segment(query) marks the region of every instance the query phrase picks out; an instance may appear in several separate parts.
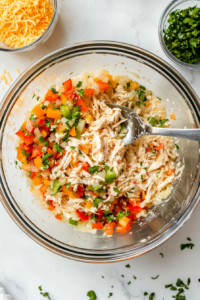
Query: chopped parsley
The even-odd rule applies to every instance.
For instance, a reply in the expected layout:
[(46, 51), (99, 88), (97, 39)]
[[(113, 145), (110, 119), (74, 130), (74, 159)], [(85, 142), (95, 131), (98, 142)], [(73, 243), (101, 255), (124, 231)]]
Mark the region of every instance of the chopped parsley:
[(21, 128), (22, 130), (25, 134), (25, 136), (31, 136), (32, 134), (27, 131), (27, 130), (22, 127)]
[(35, 114), (32, 113), (30, 117), (30, 120), (34, 122), (38, 119), (36, 117)]
[(130, 281), (126, 284), (130, 285), (131, 283), (131, 281)]
[(119, 212), (118, 212), (116, 216), (117, 220), (121, 219), (123, 216), (128, 216), (129, 215), (129, 211), (121, 211)]
[(58, 143), (55, 143), (54, 146), (56, 152), (59, 152), (60, 155), (62, 155), (64, 150)]
[(42, 109), (43, 110), (47, 107), (43, 104), (40, 106)]
[(156, 154), (156, 150), (154, 149), (152, 152), (152, 154)]
[(121, 277), (126, 277), (123, 275), (121, 275)]
[(163, 258), (164, 257), (163, 253), (159, 253), (162, 257)]
[(151, 277), (151, 279), (155, 280), (156, 279), (160, 276), (158, 275), (155, 277)]
[(141, 180), (143, 180), (143, 175), (141, 175)]
[(93, 202), (93, 206), (97, 208), (98, 207), (98, 203), (102, 202), (103, 199), (100, 197), (96, 197)]
[(48, 141), (44, 140), (43, 136), (39, 136), (39, 138), (38, 138), (40, 142), (41, 142), (43, 146), (47, 147), (49, 145)]
[(77, 85), (75, 86), (78, 88), (80, 88), (82, 84), (82, 81), (78, 81)]
[(188, 237), (187, 240), (190, 241), (191, 241), (191, 238)]
[(81, 150), (78, 151), (81, 156), (83, 154)]
[(29, 173), (28, 177), (31, 178), (32, 174), (32, 172), (30, 170)]
[(91, 175), (92, 173), (92, 175), (95, 174), (97, 172), (98, 172), (99, 167), (97, 166), (91, 167), (91, 165), (88, 169)]
[(71, 75), (75, 72), (71, 72), (70, 75)]
[(159, 97), (156, 98), (159, 99), (160, 101), (163, 100)]
[(151, 293), (149, 297), (149, 300), (153, 300), (155, 295), (155, 293)]
[(184, 248), (193, 249), (194, 246), (196, 246), (192, 243), (188, 243), (184, 244), (181, 244), (181, 250), (182, 250), (186, 249)]
[(140, 85), (140, 89), (145, 90), (147, 89), (143, 86), (141, 85)]
[(18, 161), (15, 161), (15, 165), (18, 165)]
[(89, 298), (89, 300), (96, 300), (97, 298), (96, 293), (95, 292), (91, 290), (92, 291), (88, 291), (87, 295)]
[(131, 87), (130, 86), (131, 82), (127, 82), (129, 83), (126, 83), (127, 87), (127, 89)]
[(177, 149), (178, 151), (179, 149), (179, 147), (176, 143), (175, 145)]
[(130, 264), (128, 264), (124, 266), (127, 268), (130, 268)]
[(80, 97), (83, 97), (84, 91), (84, 89), (77, 89), (77, 92)]
[(149, 123), (150, 124), (154, 127), (155, 126), (159, 127), (163, 127), (164, 124), (168, 121), (170, 120), (168, 119), (158, 120), (154, 117), (148, 117), (147, 120)]
[(33, 98), (37, 95), (33, 94), (32, 98)]
[(133, 275), (133, 277), (136, 281), (137, 277)]
[(140, 162), (140, 166), (144, 165), (142, 164), (144, 163)]
[(104, 278), (104, 276), (101, 277)]
[(144, 292), (144, 296), (147, 296), (148, 294), (148, 292)]
[(55, 88), (51, 88), (51, 90), (54, 94), (58, 94), (58, 92)]
[(186, 285), (179, 277), (176, 282), (176, 286), (175, 286), (172, 284), (165, 285), (165, 288), (170, 288), (170, 290), (175, 291), (177, 291), (177, 294), (175, 296), (171, 296), (177, 300), (186, 300), (184, 293), (185, 291), (184, 289), (188, 290), (189, 288), (190, 282), (191, 284), (191, 280), (192, 279), (188, 278), (187, 283)]
[(58, 124), (49, 125), (52, 126), (50, 128), (50, 132), (52, 132), (56, 129), (57, 125)]
[(114, 187), (113, 186), (113, 191), (119, 194), (120, 192), (120, 190), (118, 188)]
[(37, 102), (38, 100), (39, 102), (40, 96), (37, 96), (36, 100), (37, 98)]
[(30, 153), (29, 152), (25, 152), (25, 151), (22, 147), (21, 150), (22, 154), (26, 157), (29, 157)]
[(108, 298), (114, 295), (113, 294), (113, 293), (109, 293)]
[(53, 157), (53, 153), (48, 153), (42, 156), (42, 162), (43, 164), (42, 169), (46, 169), (50, 167), (49, 166), (50, 161), (48, 160), (52, 155)]
[(50, 295), (49, 297), (49, 293), (45, 292), (44, 294), (42, 291), (42, 286), (39, 286), (38, 289), (40, 290), (40, 294), (44, 296), (45, 297), (46, 297), (50, 300), (51, 300)]
[(74, 146), (70, 146), (71, 151), (72, 150), (75, 150), (75, 147)]

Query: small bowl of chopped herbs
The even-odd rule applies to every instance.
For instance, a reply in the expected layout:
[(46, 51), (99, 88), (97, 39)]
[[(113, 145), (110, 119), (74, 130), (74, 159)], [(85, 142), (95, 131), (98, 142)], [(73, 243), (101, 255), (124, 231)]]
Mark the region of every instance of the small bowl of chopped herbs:
[(173, 62), (182, 67), (199, 70), (200, 68), (200, 0), (174, 0), (167, 6), (162, 15), (160, 19), (158, 32), (159, 36), (160, 43), (164, 52)]

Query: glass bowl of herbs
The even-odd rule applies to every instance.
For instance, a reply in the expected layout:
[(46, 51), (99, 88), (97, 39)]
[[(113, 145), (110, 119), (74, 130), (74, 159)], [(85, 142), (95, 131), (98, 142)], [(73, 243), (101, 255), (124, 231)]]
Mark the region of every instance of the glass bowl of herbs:
[(182, 67), (195, 70), (200, 70), (200, 0), (174, 0), (167, 6), (162, 15), (160, 19), (159, 24), (158, 33), (161, 46), (164, 52), (173, 62)]

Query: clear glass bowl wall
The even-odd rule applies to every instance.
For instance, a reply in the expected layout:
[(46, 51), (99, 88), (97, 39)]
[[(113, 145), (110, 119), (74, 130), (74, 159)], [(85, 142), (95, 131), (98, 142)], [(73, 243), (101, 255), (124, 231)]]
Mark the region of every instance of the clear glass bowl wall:
[(116, 233), (110, 237), (105, 236), (99, 231), (96, 235), (78, 231), (73, 227), (59, 221), (47, 210), (42, 209), (34, 198), (19, 167), (15, 166), (17, 137), (15, 133), (20, 127), (27, 113), (37, 104), (36, 97), (32, 98), (33, 93), (40, 95), (44, 94), (58, 76), (63, 76), (63, 80), (68, 79), (72, 71), (74, 77), (84, 71), (91, 72), (102, 68), (108, 70), (112, 74), (128, 75), (134, 81), (138, 81), (159, 96), (165, 104), (168, 116), (175, 110), (176, 121), (172, 121), (172, 127), (179, 128), (193, 128), (193, 124), (199, 128), (199, 99), (191, 87), (176, 70), (171, 67), (165, 62), (156, 56), (142, 49), (129, 45), (113, 42), (88, 42), (73, 45), (50, 54), (36, 63), (21, 75), (5, 96), (0, 109), (0, 131), (1, 135), (0, 170), (0, 192), (3, 204), (12, 218), (22, 230), (38, 243), (50, 250), (66, 257), (85, 262), (113, 262), (138, 256), (158, 246), (178, 230), (189, 217), (199, 201), (199, 143), (180, 139), (178, 143), (180, 148), (178, 162), (184, 165), (183, 175), (176, 183), (170, 197), (157, 206), (152, 208), (147, 218), (142, 219), (132, 225), (132, 230), (124, 234)]

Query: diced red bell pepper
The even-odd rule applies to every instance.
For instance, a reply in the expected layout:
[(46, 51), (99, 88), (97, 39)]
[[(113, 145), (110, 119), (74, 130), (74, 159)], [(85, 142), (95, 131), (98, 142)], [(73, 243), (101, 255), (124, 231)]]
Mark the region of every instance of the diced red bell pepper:
[(139, 206), (134, 206), (130, 204), (128, 204), (127, 207), (127, 209), (130, 211), (140, 212), (144, 209)]
[(98, 210), (96, 213), (97, 220), (101, 220), (102, 217), (104, 212), (103, 210)]
[(66, 96), (68, 100), (73, 100), (74, 96), (74, 90), (72, 89), (68, 91), (64, 91), (63, 94)]
[[(34, 137), (32, 134), (28, 135), (27, 133), (22, 130), (22, 129), (21, 127), (17, 133), (16, 131), (16, 134), (19, 138), (23, 140), (26, 145), (31, 145), (29, 144), (33, 143)], [(24, 127), (22, 128), (27, 131)]]
[(89, 89), (85, 89), (85, 93), (88, 95), (93, 95), (95, 91), (94, 89), (88, 88)]
[(88, 162), (87, 162), (82, 165), (82, 169), (86, 171), (87, 173), (88, 171), (88, 169), (90, 165), (89, 166)]
[(45, 119), (43, 118), (37, 118), (36, 122), (33, 124), (38, 125), (39, 125), (39, 127), (43, 125), (41, 124), (43, 124)]
[(98, 223), (92, 223), (92, 227), (96, 229), (102, 229), (103, 228), (103, 224), (100, 222), (96, 222)]
[(76, 105), (80, 105), (80, 107), (81, 111), (85, 112), (88, 111), (87, 107), (84, 101), (78, 97), (76, 101)]
[(68, 80), (64, 82), (64, 87), (66, 92), (67, 91), (71, 90), (72, 86), (72, 81), (73, 80), (69, 79)]
[(78, 187), (78, 191), (84, 192), (84, 187), (83, 187), (79, 185)]
[(32, 158), (39, 157), (39, 156), (43, 156), (43, 153), (40, 149), (34, 148), (32, 150)]
[(103, 80), (99, 80), (95, 82), (99, 85), (99, 89), (104, 91), (108, 89), (109, 88), (109, 84), (105, 82), (101, 81)]
[(76, 210), (76, 212), (82, 221), (85, 221), (89, 220), (89, 216), (85, 214), (87, 213), (83, 212), (79, 211), (81, 210)]
[(30, 120), (28, 120), (25, 127), (26, 127), (26, 129), (29, 133), (33, 133), (35, 128), (33, 125), (33, 122)]
[(51, 102), (55, 102), (58, 98), (58, 94), (54, 94), (52, 90), (48, 90), (48, 91), (45, 97), (45, 100)]
[(48, 201), (49, 203), (49, 207), (47, 208), (51, 211), (55, 209), (55, 207), (52, 202), (54, 201), (50, 200)]
[(61, 221), (62, 219), (61, 214), (59, 214), (55, 215), (55, 217), (56, 219)]

